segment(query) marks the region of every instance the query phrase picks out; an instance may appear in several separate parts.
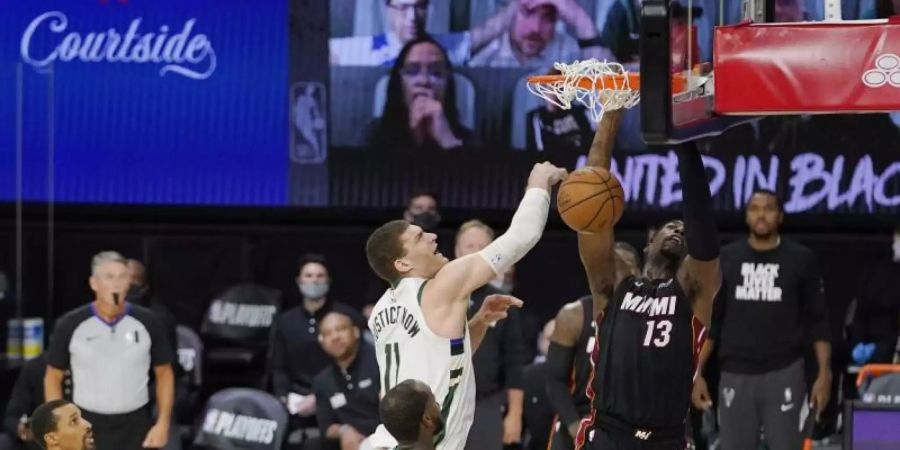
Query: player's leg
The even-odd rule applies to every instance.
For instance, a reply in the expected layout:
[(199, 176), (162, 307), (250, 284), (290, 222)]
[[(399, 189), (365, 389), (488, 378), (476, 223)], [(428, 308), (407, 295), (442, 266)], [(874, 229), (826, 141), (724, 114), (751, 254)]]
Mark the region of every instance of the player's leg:
[(801, 448), (803, 439), (801, 424), (802, 416), (808, 415), (808, 408), (806, 402), (806, 387), (804, 377), (803, 360), (799, 360), (785, 368), (765, 374), (764, 396), (761, 410), (764, 433), (764, 438), (770, 450), (795, 450)]
[(503, 422), (502, 403), (505, 392), (501, 391), (478, 400), (476, 403), (473, 422), (470, 428), (466, 443), (466, 450), (470, 450), (483, 449), (487, 450), (503, 448)]
[(719, 387), (719, 393), (717, 406), (720, 429), (720, 443), (722, 449), (733, 450), (758, 450), (760, 431), (759, 413), (757, 406), (757, 391), (762, 388), (759, 385), (762, 380), (759, 376), (722, 372)]

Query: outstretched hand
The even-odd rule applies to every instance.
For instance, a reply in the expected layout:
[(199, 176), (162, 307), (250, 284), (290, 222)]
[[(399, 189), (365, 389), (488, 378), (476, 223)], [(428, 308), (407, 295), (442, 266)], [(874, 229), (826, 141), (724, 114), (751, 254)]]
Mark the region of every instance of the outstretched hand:
[(477, 314), (484, 323), (489, 324), (505, 319), (508, 315), (508, 311), (510, 307), (514, 307), (521, 308), (525, 302), (511, 295), (495, 294), (486, 297), (483, 302)]

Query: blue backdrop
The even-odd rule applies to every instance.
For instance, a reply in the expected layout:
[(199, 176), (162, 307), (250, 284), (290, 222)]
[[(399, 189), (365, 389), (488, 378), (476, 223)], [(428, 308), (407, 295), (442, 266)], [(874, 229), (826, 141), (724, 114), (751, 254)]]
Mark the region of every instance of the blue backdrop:
[(53, 197), (58, 201), (83, 202), (279, 205), (287, 203), (289, 109), (288, 90), (287, 14), (285, 1), (215, 0), (0, 0), (0, 187), (0, 201), (16, 198), (16, 143), (17, 63), (23, 63), (23, 196), (28, 201), (48, 200), (48, 152), (51, 136), (55, 144)]

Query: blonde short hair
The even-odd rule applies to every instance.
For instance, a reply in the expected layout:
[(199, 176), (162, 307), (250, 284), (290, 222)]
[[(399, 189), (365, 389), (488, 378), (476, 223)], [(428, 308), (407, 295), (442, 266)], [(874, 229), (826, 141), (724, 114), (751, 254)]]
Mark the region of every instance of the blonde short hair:
[(488, 225), (478, 219), (472, 219), (463, 223), (458, 230), (456, 234), (456, 239), (457, 241), (462, 234), (470, 229), (477, 228), (481, 228), (488, 236), (492, 242), (495, 238), (495, 233), (493, 229)]

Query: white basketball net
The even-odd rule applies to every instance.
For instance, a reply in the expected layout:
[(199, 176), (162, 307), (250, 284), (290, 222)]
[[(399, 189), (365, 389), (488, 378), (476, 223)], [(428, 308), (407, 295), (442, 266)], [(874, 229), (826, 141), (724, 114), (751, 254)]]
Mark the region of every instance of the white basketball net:
[[(623, 66), (619, 63), (602, 61), (591, 59), (583, 61), (576, 61), (571, 64), (555, 63), (554, 67), (559, 70), (564, 78), (559, 81), (548, 83), (526, 83), (529, 91), (562, 109), (570, 109), (574, 100), (584, 105), (590, 112), (593, 119), (599, 123), (605, 111), (626, 108), (632, 108), (640, 101), (640, 91), (629, 86), (629, 79)], [(584, 79), (589, 79), (591, 88), (582, 86)]]

